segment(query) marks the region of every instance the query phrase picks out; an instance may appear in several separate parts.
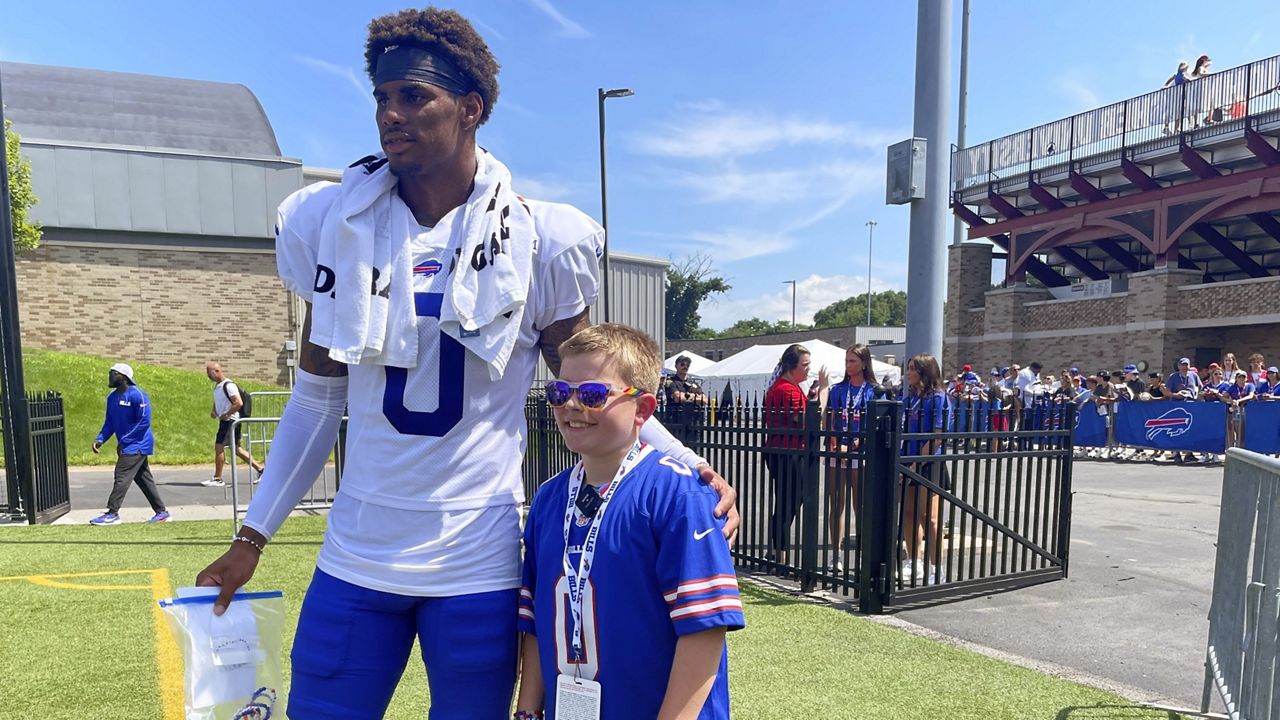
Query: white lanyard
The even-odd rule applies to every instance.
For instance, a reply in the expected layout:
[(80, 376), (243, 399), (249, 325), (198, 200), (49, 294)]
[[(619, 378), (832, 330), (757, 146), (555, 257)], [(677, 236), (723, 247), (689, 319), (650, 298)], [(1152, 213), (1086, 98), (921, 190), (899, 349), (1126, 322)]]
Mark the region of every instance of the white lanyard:
[(627, 473), (654, 449), (637, 440), (620, 465), (616, 474), (601, 497), (601, 503), (593, 517), (582, 547), (578, 567), (574, 568), (569, 558), (569, 540), (571, 524), (575, 522), (574, 517), (577, 497), (582, 484), (584, 472), (581, 460), (574, 468), (569, 479), (567, 504), (564, 521), (564, 544), (563, 567), (567, 582), (573, 626), (571, 638), (574, 660), (583, 659), (582, 640), (582, 607), (583, 595), (591, 570), (600, 526), (609, 503)]

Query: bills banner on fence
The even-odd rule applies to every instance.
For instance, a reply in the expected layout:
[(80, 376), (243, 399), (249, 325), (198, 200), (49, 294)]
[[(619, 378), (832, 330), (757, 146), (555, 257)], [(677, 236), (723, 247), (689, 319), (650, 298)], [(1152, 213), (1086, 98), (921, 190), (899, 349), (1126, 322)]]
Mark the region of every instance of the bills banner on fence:
[(1105, 418), (1097, 412), (1097, 406), (1092, 403), (1086, 403), (1076, 412), (1076, 424), (1074, 434), (1074, 445), (1079, 446), (1101, 447), (1106, 445), (1107, 435)]
[(1117, 403), (1116, 439), (1119, 444), (1164, 450), (1218, 453), (1224, 452), (1226, 437), (1226, 405), (1218, 402), (1145, 401)]
[(1247, 405), (1244, 420), (1244, 444), (1245, 448), (1258, 453), (1269, 454), (1280, 453), (1280, 401), (1254, 401)]

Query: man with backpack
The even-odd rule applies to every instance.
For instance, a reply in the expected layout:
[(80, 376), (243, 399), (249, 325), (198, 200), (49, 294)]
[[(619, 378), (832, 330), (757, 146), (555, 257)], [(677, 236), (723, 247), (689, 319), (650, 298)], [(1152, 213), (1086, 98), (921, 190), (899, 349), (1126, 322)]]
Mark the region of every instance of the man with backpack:
[[(225, 462), (225, 450), (230, 438), (234, 421), (241, 417), (249, 417), (251, 413), (249, 396), (242, 393), (236, 384), (226, 376), (218, 363), (211, 361), (206, 364), (206, 374), (214, 384), (213, 395), (214, 404), (210, 416), (219, 420), (214, 449), (214, 474), (212, 478), (201, 482), (205, 487), (226, 487), (222, 475)], [(237, 424), (234, 430), (237, 456), (249, 464), (255, 474), (255, 478), (263, 472), (263, 465), (253, 459), (247, 447), (240, 444), (241, 436), (241, 426)]]

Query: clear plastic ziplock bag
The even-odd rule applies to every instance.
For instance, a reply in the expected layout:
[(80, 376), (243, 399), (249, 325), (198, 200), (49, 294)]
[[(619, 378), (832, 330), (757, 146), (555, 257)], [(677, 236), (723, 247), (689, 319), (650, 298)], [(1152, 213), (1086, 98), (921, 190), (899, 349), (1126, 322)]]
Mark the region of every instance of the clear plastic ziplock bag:
[(214, 616), (212, 610), (218, 588), (179, 588), (179, 597), (159, 601), (182, 652), (184, 663), (184, 703), (186, 720), (265, 720), (284, 717), (281, 659), (282, 631), (286, 612), (281, 591), (237, 592), (223, 616)]

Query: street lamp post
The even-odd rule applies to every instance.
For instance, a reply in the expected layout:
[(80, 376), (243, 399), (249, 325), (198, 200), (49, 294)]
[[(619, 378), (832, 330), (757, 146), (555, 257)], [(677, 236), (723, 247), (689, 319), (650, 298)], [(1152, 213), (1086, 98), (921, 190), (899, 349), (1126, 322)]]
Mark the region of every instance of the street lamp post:
[(792, 303), (791, 330), (794, 331), (796, 327), (796, 280), (783, 281), (783, 284), (790, 284), (792, 289)]
[(867, 302), (867, 327), (871, 326), (871, 282), (872, 260), (873, 234), (877, 222), (873, 220), (869, 220), (866, 224), (869, 229), (868, 244), (868, 279)]
[(634, 94), (633, 90), (624, 88), (606, 90), (598, 87), (598, 97), (601, 191), (601, 222), (604, 232), (604, 242), (602, 256), (603, 290), (603, 311), (602, 318), (605, 323), (610, 321), (610, 288), (609, 247), (607, 207), (606, 159), (605, 142), (605, 100), (611, 98), (627, 97)]

